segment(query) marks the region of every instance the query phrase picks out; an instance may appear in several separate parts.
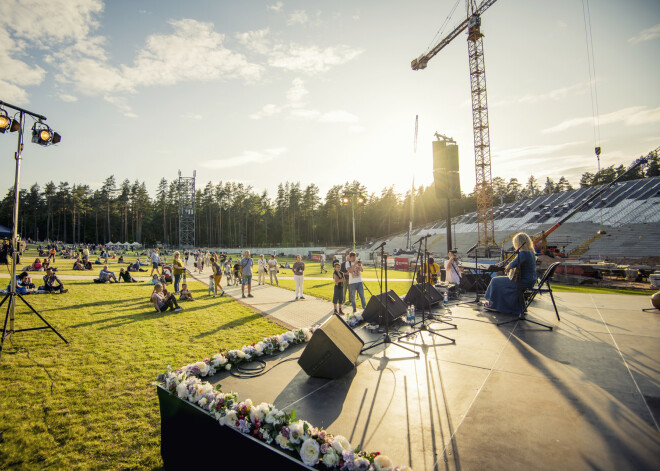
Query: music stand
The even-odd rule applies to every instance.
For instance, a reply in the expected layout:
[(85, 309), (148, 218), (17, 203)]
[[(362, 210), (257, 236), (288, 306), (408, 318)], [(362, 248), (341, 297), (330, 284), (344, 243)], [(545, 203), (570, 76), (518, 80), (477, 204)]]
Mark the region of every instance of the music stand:
[[(386, 298), (383, 294), (388, 292), (387, 279), (387, 263), (386, 256), (384, 252), (385, 241), (380, 245), (381, 255), (381, 277), (380, 282), (379, 313), (380, 324), (383, 325), (383, 316), (385, 319), (385, 331), (382, 339), (374, 344), (362, 349), (361, 353), (378, 346), (391, 344), (404, 349), (413, 353), (418, 357), (420, 354), (408, 347), (404, 346), (392, 341), (389, 332), (389, 314), (387, 309)], [(383, 282), (385, 285), (385, 289), (383, 292)]]
[[(422, 284), (422, 289), (419, 289), (419, 293), (422, 297), (422, 321), (413, 324), (413, 330), (398, 338), (402, 339), (417, 335), (418, 333), (427, 332), (442, 337), (450, 342), (444, 345), (454, 344), (457, 342), (453, 339), (429, 328), (427, 324), (426, 307), (428, 307), (429, 313), (429, 317), (435, 321), (450, 324), (456, 328), (456, 325), (443, 320), (432, 317), (430, 305), (428, 298), (425, 294), (428, 286), (426, 282), (428, 265), (427, 250), (426, 242), (431, 234), (421, 237), (415, 244), (419, 243), (418, 255), (417, 260), (422, 260), (421, 270), (423, 283)], [(414, 287), (415, 281), (415, 276), (420, 267), (418, 263), (413, 280), (412, 284)], [(417, 343), (400, 340), (401, 342), (415, 345)], [(422, 254), (422, 242), (424, 242), (424, 250)], [(414, 327), (419, 325), (419, 328)], [(426, 263), (424, 260), (426, 257)]]

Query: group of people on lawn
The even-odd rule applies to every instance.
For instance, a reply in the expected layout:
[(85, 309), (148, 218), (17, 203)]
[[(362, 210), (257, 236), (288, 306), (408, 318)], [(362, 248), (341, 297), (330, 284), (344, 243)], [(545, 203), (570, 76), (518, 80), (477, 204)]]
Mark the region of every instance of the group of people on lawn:
[[(46, 274), (43, 276), (44, 286), (37, 288), (35, 284), (32, 281), (27, 271), (22, 272), (16, 276), (16, 293), (23, 295), (37, 292), (58, 293), (67, 293), (69, 289), (65, 289), (63, 284), (55, 274), (53, 268), (50, 267), (46, 269)], [(10, 285), (8, 285), (6, 290), (10, 290)]]

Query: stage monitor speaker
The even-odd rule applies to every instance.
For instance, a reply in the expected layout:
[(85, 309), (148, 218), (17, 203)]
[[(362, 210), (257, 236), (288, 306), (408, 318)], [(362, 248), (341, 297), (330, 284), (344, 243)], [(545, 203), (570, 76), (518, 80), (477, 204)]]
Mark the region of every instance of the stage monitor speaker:
[(470, 292), (475, 292), (476, 290), (477, 276), (480, 282), (478, 287), (480, 292), (484, 292), (487, 288), (490, 283), (491, 278), (491, 274), (484, 273), (476, 275), (472, 273), (463, 273), (460, 284), (460, 288), (465, 291)]
[[(385, 324), (385, 319), (380, 319), (381, 310), (389, 316), (389, 323), (391, 324), (406, 313), (407, 307), (403, 300), (392, 290), (389, 290), (388, 292), (372, 296), (362, 314), (362, 318), (369, 323)], [(382, 299), (386, 300), (385, 306), (383, 307)]]
[(436, 304), (443, 300), (443, 294), (432, 285), (427, 282), (423, 284), (419, 283), (412, 285), (404, 299), (406, 304), (414, 304), (416, 309), (428, 308), (435, 304)]
[(460, 185), (459, 164), (458, 147), (455, 143), (446, 141), (439, 140), (433, 142), (433, 168), (434, 182), (436, 190), (436, 196), (439, 198), (445, 198), (456, 199), (460, 198)]
[(343, 376), (353, 369), (364, 343), (346, 323), (338, 315), (334, 315), (314, 331), (313, 335), (298, 361), (305, 373), (313, 377), (333, 379)]

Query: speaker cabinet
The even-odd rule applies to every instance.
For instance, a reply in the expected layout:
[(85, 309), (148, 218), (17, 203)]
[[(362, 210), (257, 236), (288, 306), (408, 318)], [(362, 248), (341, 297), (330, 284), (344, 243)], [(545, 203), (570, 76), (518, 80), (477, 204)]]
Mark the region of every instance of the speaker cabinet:
[(346, 323), (338, 315), (333, 315), (316, 330), (298, 361), (299, 364), (308, 376), (332, 379), (338, 378), (350, 372), (354, 367), (364, 343)]
[(479, 284), (478, 288), (480, 292), (484, 292), (490, 284), (491, 278), (490, 274), (483, 273), (479, 274), (469, 273), (463, 273), (460, 284), (460, 288), (465, 291), (470, 292), (475, 292), (477, 287), (477, 280), (479, 280)]
[(428, 282), (424, 283), (419, 283), (412, 285), (404, 299), (406, 304), (414, 304), (416, 309), (428, 308), (435, 304), (436, 304), (443, 300), (443, 294)]
[(369, 323), (373, 323), (384, 324), (386, 320), (380, 318), (382, 309), (383, 314), (387, 314), (389, 317), (389, 323), (391, 324), (406, 313), (407, 306), (399, 296), (392, 290), (388, 291), (388, 292), (372, 296), (362, 314), (363, 319)]
[(436, 196), (443, 199), (447, 198), (454, 199), (460, 198), (460, 185), (459, 164), (458, 147), (455, 142), (449, 141), (439, 140), (433, 142), (433, 172), (436, 191)]

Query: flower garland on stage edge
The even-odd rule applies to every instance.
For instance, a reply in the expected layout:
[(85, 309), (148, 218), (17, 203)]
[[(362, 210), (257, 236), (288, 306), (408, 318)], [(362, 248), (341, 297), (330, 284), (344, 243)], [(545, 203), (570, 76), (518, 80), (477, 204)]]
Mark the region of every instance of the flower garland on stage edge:
[(294, 409), (288, 414), (265, 402), (256, 405), (249, 398), (239, 403), (237, 392), (224, 393), (198, 377), (212, 376), (220, 368), (227, 370), (241, 363), (252, 361), (252, 358), (284, 351), (288, 346), (309, 342), (315, 327), (290, 331), (276, 336), (266, 338), (260, 342), (236, 350), (222, 351), (211, 358), (173, 370), (168, 366), (167, 371), (158, 375), (157, 383), (173, 395), (198, 406), (216, 419), (222, 425), (230, 426), (242, 433), (248, 434), (272, 446), (276, 445), (283, 450), (296, 451), (305, 465), (314, 466), (323, 463), (325, 467), (347, 471), (413, 471), (407, 466), (395, 466), (389, 458), (377, 452), (369, 453), (353, 447), (345, 437), (328, 433), (303, 420), (297, 420)]

